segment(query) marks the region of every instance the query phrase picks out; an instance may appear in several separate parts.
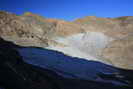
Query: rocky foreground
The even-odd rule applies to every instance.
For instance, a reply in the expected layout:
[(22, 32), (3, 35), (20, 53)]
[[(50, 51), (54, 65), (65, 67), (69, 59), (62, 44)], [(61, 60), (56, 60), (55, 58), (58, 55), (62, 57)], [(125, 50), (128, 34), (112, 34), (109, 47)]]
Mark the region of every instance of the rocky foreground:
[(132, 16), (128, 16), (116, 18), (100, 18), (93, 16), (84, 17), (71, 22), (61, 20), (53, 19), (48, 19), (35, 14), (33, 14), (29, 12), (25, 13), (22, 15), (16, 15), (12, 13), (1, 11), (0, 14), (0, 37), (6, 40), (11, 41), (16, 44), (18, 45), (25, 46), (30, 46), (41, 47), (53, 50), (56, 50), (70, 56), (81, 58), (84, 58), (88, 60), (93, 60), (100, 61), (100, 62), (112, 65), (116, 67), (127, 69), (133, 69), (133, 64), (132, 66), (133, 60), (132, 51), (132, 44), (133, 22), (133, 18)]

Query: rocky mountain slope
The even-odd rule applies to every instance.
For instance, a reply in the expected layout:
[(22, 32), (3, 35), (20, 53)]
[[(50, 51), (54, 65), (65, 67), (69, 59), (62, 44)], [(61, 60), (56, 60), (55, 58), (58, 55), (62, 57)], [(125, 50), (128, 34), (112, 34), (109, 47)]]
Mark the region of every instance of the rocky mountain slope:
[(74, 21), (70, 22), (54, 19), (48, 19), (32, 13), (28, 12), (20, 16), (7, 12), (0, 11), (0, 35), (3, 39), (11, 41), (18, 45), (25, 46), (32, 46), (41, 47), (49, 49), (56, 50), (62, 52), (67, 55), (75, 57), (84, 58), (87, 60), (94, 60), (102, 62), (118, 67), (128, 69), (133, 69), (132, 62), (133, 64), (132, 53), (132, 44), (133, 24), (133, 18), (132, 16), (128, 16), (116, 18), (99, 18), (94, 16), (90, 16), (78, 19)]

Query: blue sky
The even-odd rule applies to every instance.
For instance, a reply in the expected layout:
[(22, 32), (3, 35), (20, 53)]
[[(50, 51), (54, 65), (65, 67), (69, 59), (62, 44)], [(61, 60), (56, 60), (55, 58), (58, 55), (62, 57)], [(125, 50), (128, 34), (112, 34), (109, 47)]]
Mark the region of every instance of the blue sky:
[(25, 12), (32, 12), (48, 18), (55, 18), (67, 20), (74, 20), (74, 19), (86, 16), (90, 16), (105, 17), (111, 17), (128, 16), (133, 16), (133, 0), (0, 0), (0, 10), (3, 10), (11, 12), (18, 14), (21, 14)]

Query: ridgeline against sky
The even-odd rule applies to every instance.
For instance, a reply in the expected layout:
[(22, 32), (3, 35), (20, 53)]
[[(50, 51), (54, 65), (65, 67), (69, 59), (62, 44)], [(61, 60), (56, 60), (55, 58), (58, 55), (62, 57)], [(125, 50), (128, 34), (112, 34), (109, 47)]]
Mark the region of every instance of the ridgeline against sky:
[(21, 14), (28, 11), (29, 12), (31, 12), (36, 13), (45, 17), (52, 18), (62, 19), (67, 20), (72, 20), (80, 17), (89, 16), (107, 17), (111, 17), (128, 16), (133, 16), (133, 9), (132, 11), (133, 5), (133, 0), (1, 0), (0, 5), (0, 10), (4, 10), (10, 12), (16, 13), (17, 14)]

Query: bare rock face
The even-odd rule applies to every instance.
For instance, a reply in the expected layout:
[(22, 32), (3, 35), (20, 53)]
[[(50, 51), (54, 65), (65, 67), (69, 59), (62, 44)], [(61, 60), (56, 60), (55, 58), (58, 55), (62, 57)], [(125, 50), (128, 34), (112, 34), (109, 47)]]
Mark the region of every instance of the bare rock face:
[(24, 13), (24, 15), (20, 16), (18, 16), (14, 14), (6, 12), (0, 12), (0, 36), (5, 39), (8, 40), (15, 42), (17, 44), (24, 46), (33, 46), (44, 47), (49, 45), (50, 44), (55, 44), (53, 45), (59, 44), (52, 40), (52, 38), (55, 38), (57, 36), (68, 36), (74, 34), (79, 33), (83, 31), (80, 26), (76, 24), (71, 22), (67, 22), (59, 20), (56, 20), (46, 19), (42, 17), (35, 14), (29, 13), (31, 12)]
[(56, 24), (56, 32), (58, 36), (66, 37), (69, 36), (80, 33), (84, 32), (84, 29), (82, 29), (82, 26), (78, 24), (71, 22), (64, 21), (62, 20), (48, 19), (47, 20), (47, 21), (52, 23)]
[(129, 36), (122, 39), (118, 40), (116, 40), (110, 43), (107, 47), (107, 48), (104, 49), (102, 54), (103, 54), (104, 59), (105, 58), (114, 65), (118, 67), (129, 69), (133, 69), (133, 54), (132, 56), (133, 50), (133, 36)]
[(28, 12), (27, 12), (20, 16), (10, 13), (1, 11), (0, 14), (0, 37), (6, 40), (12, 41), (13, 42), (18, 45), (25, 46), (30, 46), (41, 47), (59, 51), (64, 53), (64, 54), (76, 57), (85, 58), (88, 60), (94, 60), (94, 59), (98, 61), (106, 62), (115, 66), (128, 69), (133, 69), (132, 62), (133, 64), (132, 57), (132, 40), (131, 40), (133, 32), (133, 18), (132, 16), (128, 16), (116, 18), (100, 18), (93, 16), (88, 16), (84, 18), (78, 19), (72, 22), (63, 21), (63, 20), (52, 19), (48, 19), (38, 15)]
[(43, 22), (38, 19), (34, 16), (30, 16), (26, 15), (22, 16), (17, 16), (13, 14), (5, 12), (0, 12), (0, 36), (5, 39), (8, 40), (10, 40), (17, 44), (25, 46), (38, 46), (40, 47), (47, 46), (48, 41), (48, 37), (52, 36), (49, 34), (53, 32), (52, 31), (50, 31), (54, 29), (54, 25), (47, 22)]
[(132, 33), (133, 33), (133, 29), (132, 31), (133, 27), (132, 25), (133, 23), (133, 19), (132, 15), (131, 17), (126, 16), (128, 17), (111, 18), (98, 18), (94, 16), (90, 16), (80, 19), (78, 19), (74, 21), (75, 23), (82, 24), (83, 27), (88, 31), (102, 32), (107, 35), (116, 39), (119, 39), (124, 37)]
[(75, 22), (79, 24), (83, 24), (83, 27), (88, 31), (101, 32), (105, 34), (107, 36), (112, 38), (113, 40), (107, 44), (105, 48), (102, 49), (101, 56), (99, 57), (101, 57), (109, 63), (117, 67), (119, 67), (129, 69), (133, 69), (133, 58), (132, 54), (133, 50), (133, 39), (133, 18), (132, 16), (128, 16), (116, 18), (99, 18), (92, 16), (88, 17), (86, 17), (82, 19), (77, 19)]

